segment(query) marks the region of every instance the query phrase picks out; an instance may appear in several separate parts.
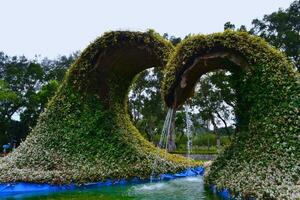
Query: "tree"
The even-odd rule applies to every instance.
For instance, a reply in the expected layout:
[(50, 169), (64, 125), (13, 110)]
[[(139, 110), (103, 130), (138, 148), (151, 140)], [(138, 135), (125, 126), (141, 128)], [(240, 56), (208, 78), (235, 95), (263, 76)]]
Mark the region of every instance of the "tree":
[(15, 93), (10, 89), (8, 84), (3, 80), (0, 80), (0, 103), (8, 102), (6, 101), (12, 102), (17, 100), (17, 97), (16, 93)]
[(56, 59), (52, 59), (44, 58), (40, 64), (42, 65), (46, 75), (45, 78), (46, 81), (52, 80), (56, 80), (60, 82), (62, 81), (64, 77), (67, 70), (71, 65), (78, 57), (80, 53), (80, 51), (77, 51), (67, 56), (60, 56)]
[(288, 9), (284, 10), (280, 9), (276, 12), (264, 16), (262, 20), (254, 19), (252, 23), (254, 27), (250, 30), (255, 34), (258, 35), (266, 39), (271, 44), (285, 52), (287, 56), (289, 56), (292, 61), (296, 67), (299, 72), (300, 70), (300, 23), (299, 25), (300, 17), (300, 0), (297, 0), (292, 3)]
[(181, 42), (183, 40), (179, 37), (173, 36), (173, 35), (169, 37), (168, 33), (164, 33), (163, 36), (164, 38), (168, 40), (175, 46)]
[[(248, 32), (252, 34), (257, 35), (265, 39), (271, 44), (277, 48), (281, 50), (290, 58), (294, 65), (296, 69), (300, 72), (300, 25), (300, 0), (295, 0), (286, 10), (280, 9), (277, 11), (270, 14), (264, 15), (263, 19), (254, 19), (252, 22), (252, 28)], [(235, 29), (235, 25), (230, 22), (226, 22), (224, 25), (224, 29)], [(237, 31), (247, 31), (246, 27), (243, 24)]]
[(161, 102), (160, 86), (160, 82), (162, 79), (162, 72), (155, 68), (153, 69), (146, 70), (140, 73), (132, 85), (129, 95), (128, 109), (131, 116), (133, 122), (136, 126), (144, 135), (148, 140), (153, 142), (158, 143), (159, 138), (162, 128), (166, 114), (166, 110), (162, 101)]
[(231, 81), (230, 82), (231, 73), (223, 71), (218, 71), (209, 73), (201, 77), (199, 82), (196, 88), (196, 94), (192, 101), (192, 105), (197, 108), (198, 112), (198, 116), (204, 121), (210, 122), (212, 124), (214, 133), (217, 135), (219, 145), (220, 141), (220, 135), (218, 131), (219, 124), (223, 124), (227, 134), (230, 135), (229, 123), (233, 123), (231, 122), (234, 121), (234, 111), (236, 103), (235, 92), (232, 88)]
[(235, 29), (235, 25), (230, 22), (226, 22), (224, 25), (224, 30), (229, 30), (227, 29), (231, 30), (234, 30)]
[(29, 60), (23, 56), (18, 57), (16, 56), (10, 57), (1, 52), (0, 53), (0, 76), (1, 80), (0, 87), (0, 102), (1, 106), (0, 113), (0, 123), (1, 127), (0, 134), (2, 137), (2, 141), (0, 143), (8, 142), (8, 140), (15, 140), (19, 141), (25, 138), (31, 128), (35, 126), (37, 120), (39, 115), (44, 109), (48, 101), (55, 93), (59, 85), (63, 78), (66, 71), (71, 64), (77, 57), (79, 53), (77, 52), (67, 56), (61, 56), (56, 59), (52, 60), (44, 58), (41, 63), (36, 60)]
[(0, 76), (2, 80), (6, 82), (7, 86), (16, 96), (14, 101), (2, 101), (1, 118), (1, 123), (4, 124), (1, 130), (1, 134), (7, 134), (10, 139), (14, 139), (14, 134), (11, 133), (15, 130), (12, 126), (18, 124), (13, 117), (21, 113), (25, 110), (31, 107), (31, 100), (35, 94), (36, 90), (41, 87), (42, 82), (44, 74), (42, 68), (39, 64), (31, 62), (23, 56), (19, 57), (13, 56), (15, 57), (1, 56), (2, 62), (1, 60), (2, 66), (1, 64)]
[(8, 84), (3, 80), (0, 80), (0, 114), (1, 112), (0, 125), (1, 129), (4, 129), (3, 134), (0, 134), (0, 143), (4, 143), (8, 141), (8, 136), (6, 131), (5, 130), (9, 125), (9, 120), (7, 120), (5, 113), (6, 104), (12, 104), (18, 101), (19, 100), (17, 95), (10, 89)]
[(24, 126), (26, 133), (30, 130), (29, 129), (34, 127), (41, 112), (43, 112), (46, 106), (46, 105), (50, 99), (54, 95), (58, 88), (59, 84), (59, 82), (55, 80), (52, 80), (42, 86), (41, 90), (32, 94), (27, 105), (26, 104), (26, 108), (21, 114), (20, 112), (20, 117), (21, 121), (24, 125)]

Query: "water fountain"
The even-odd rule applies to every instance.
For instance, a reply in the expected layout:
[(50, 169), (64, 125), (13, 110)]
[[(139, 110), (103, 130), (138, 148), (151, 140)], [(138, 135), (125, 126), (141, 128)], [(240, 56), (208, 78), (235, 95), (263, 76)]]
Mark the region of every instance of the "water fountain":
[[(165, 157), (166, 157), (168, 146), (169, 137), (171, 132), (172, 120), (174, 110), (173, 108), (169, 108), (169, 109), (166, 116), (161, 134), (159, 144), (157, 145), (157, 149), (165, 149)], [(192, 138), (193, 132), (192, 134), (193, 125), (190, 114), (189, 115), (190, 108), (191, 107), (187, 104), (184, 105), (186, 120), (186, 126), (184, 130), (185, 134), (187, 137), (187, 155), (188, 159), (191, 159), (192, 145)], [(150, 177), (150, 181), (151, 183), (155, 180), (156, 180), (160, 179), (156, 177), (157, 165), (157, 159), (154, 160), (152, 167), (152, 172)], [(185, 175), (193, 175), (194, 173), (192, 169), (191, 171), (191, 166), (189, 166), (189, 168), (186, 172), (188, 173)]]
[(187, 156), (190, 160), (192, 148), (192, 136), (193, 122), (192, 122), (190, 114), (189, 113), (190, 107), (187, 103), (184, 105), (186, 120), (186, 124), (185, 133), (187, 137)]
[[(165, 156), (166, 156), (168, 145), (168, 139), (171, 127), (172, 119), (173, 114), (174, 110), (173, 108), (169, 108), (165, 119), (161, 134), (159, 144), (158, 142), (157, 149), (162, 148), (160, 149), (165, 149)], [(158, 158), (154, 160), (152, 168), (152, 172), (150, 178), (150, 182), (154, 182), (153, 181), (155, 178), (155, 172), (157, 168), (157, 159), (160, 159)], [(165, 147), (164, 145), (165, 143)]]
[(167, 114), (163, 127), (159, 143), (158, 147), (159, 146), (160, 148), (164, 148), (164, 139), (165, 141), (165, 150), (167, 151), (168, 144), (168, 140), (170, 132), (172, 120), (172, 118), (174, 110), (173, 108), (169, 108)]
[[(86, 183), (92, 182), (96, 185), (102, 185), (107, 182), (111, 185), (120, 184), (119, 176), (126, 179), (145, 177), (152, 169), (154, 160), (159, 164), (167, 163), (161, 173), (173, 173), (175, 177), (186, 177), (187, 172), (177, 173), (181, 169), (191, 167), (185, 158), (165, 153), (167, 157), (157, 153), (157, 149), (141, 136), (130, 120), (125, 104), (129, 87), (136, 74), (150, 67), (157, 66), (165, 66), (162, 91), (166, 105), (170, 107), (182, 105), (193, 93), (194, 84), (202, 74), (218, 68), (228, 68), (230, 62), (230, 69), (236, 71), (238, 92), (241, 130), (236, 139), (214, 163), (214, 166), (206, 178), (208, 183), (218, 183), (218, 188), (238, 192), (245, 197), (252, 193), (254, 197), (279, 195), (283, 198), (290, 199), (299, 194), (299, 189), (293, 178), (299, 168), (299, 143), (297, 139), (299, 127), (299, 103), (299, 77), (284, 55), (259, 38), (244, 32), (236, 32), (228, 30), (223, 33), (215, 33), (207, 36), (197, 35), (189, 37), (174, 49), (170, 43), (151, 30), (147, 32), (114, 31), (106, 33), (89, 45), (69, 70), (59, 90), (50, 102), (35, 127), (23, 143), (7, 157), (0, 159), (0, 190), (2, 199), (4, 192), (15, 195), (21, 192), (34, 194), (38, 191), (59, 191), (63, 189)], [(175, 112), (170, 109), (160, 144), (167, 143), (171, 114)], [(282, 177), (280, 183), (267, 181), (264, 177)], [(255, 159), (242, 163), (253, 155), (269, 165), (263, 165)], [(108, 178), (114, 181), (97, 182)], [(242, 170), (232, 170), (233, 166)], [(279, 169), (274, 171), (267, 166)], [(289, 184), (293, 189), (284, 187)], [(191, 142), (188, 146), (191, 151)]]

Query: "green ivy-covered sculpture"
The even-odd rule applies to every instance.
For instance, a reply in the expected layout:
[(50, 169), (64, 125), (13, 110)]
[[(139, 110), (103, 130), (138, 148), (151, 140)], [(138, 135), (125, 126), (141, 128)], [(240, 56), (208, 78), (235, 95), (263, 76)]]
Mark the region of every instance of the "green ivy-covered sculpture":
[(207, 184), (215, 184), (219, 189), (228, 188), (232, 194), (240, 194), (244, 197), (255, 197), (259, 199), (293, 199), (300, 194), (300, 85), (299, 74), (293, 68), (284, 55), (261, 39), (243, 32), (224, 31), (226, 32), (207, 35), (197, 35), (189, 37), (179, 44), (167, 65), (165, 72), (165, 78), (162, 88), (163, 94), (166, 104), (170, 107), (178, 107), (188, 98), (193, 95), (195, 85), (200, 76), (212, 70), (219, 69), (227, 69), (233, 72), (234, 86), (237, 96), (237, 108), (236, 113), (238, 121), (238, 132), (232, 143), (217, 159), (213, 164), (206, 178)]
[(245, 197), (255, 197), (259, 199), (291, 199), (300, 193), (300, 111), (300, 89), (299, 74), (292, 67), (283, 54), (259, 38), (240, 32), (227, 31), (210, 35), (198, 35), (187, 38), (174, 49), (171, 44), (152, 31), (144, 33), (138, 32), (119, 31), (107, 33), (89, 45), (68, 71), (64, 81), (56, 95), (49, 103), (46, 110), (41, 115), (36, 126), (24, 142), (10, 155), (0, 160), (0, 182), (43, 182), (60, 184), (94, 182), (110, 179), (141, 177), (149, 177), (154, 168), (156, 173), (175, 172), (191, 166), (200, 165), (181, 157), (168, 154), (146, 141), (132, 124), (127, 112), (127, 99), (128, 89), (135, 75), (148, 68), (166, 65), (162, 91), (167, 107), (178, 107), (188, 98), (193, 95), (194, 86), (200, 76), (214, 69), (227, 69), (233, 71), (237, 101), (238, 132), (231, 144), (214, 162), (206, 179), (207, 184), (215, 184), (219, 188), (228, 188), (232, 194), (239, 194)]
[(60, 184), (94, 182), (110, 179), (124, 178), (129, 179), (134, 177), (149, 178), (153, 168), (155, 173), (176, 172), (184, 169), (191, 165), (200, 165), (196, 162), (190, 162), (183, 157), (171, 155), (159, 150), (149, 142), (145, 140), (131, 122), (127, 112), (127, 96), (130, 85), (136, 74), (148, 68), (164, 66), (173, 50), (172, 45), (157, 34), (151, 31), (145, 33), (124, 31), (106, 33), (87, 47), (83, 52), (80, 57), (71, 67), (66, 74), (64, 82), (55, 96), (49, 103), (45, 112), (41, 114), (37, 124), (25, 141), (12, 153), (7, 157), (0, 160), (0, 182), (43, 182)]

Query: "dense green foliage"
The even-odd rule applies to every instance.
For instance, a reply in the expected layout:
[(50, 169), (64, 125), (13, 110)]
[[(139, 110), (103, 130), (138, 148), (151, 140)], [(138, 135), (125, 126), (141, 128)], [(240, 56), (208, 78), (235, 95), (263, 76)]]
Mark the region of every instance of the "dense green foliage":
[(232, 80), (237, 98), (237, 103), (235, 111), (237, 115), (239, 132), (235, 137), (230, 145), (218, 158), (212, 165), (211, 170), (206, 179), (207, 183), (216, 184), (218, 188), (229, 188), (232, 194), (241, 194), (245, 197), (253, 197), (271, 199), (277, 198), (282, 199), (291, 199), (299, 192), (300, 156), (300, 144), (299, 140), (300, 120), (299, 116), (300, 92), (299, 73), (295, 72), (293, 68), (284, 55), (261, 39), (243, 32), (236, 32), (227, 30), (223, 33), (219, 33), (208, 35), (195, 35), (184, 40), (179, 44), (167, 65), (162, 90), (167, 105), (172, 106), (177, 102), (176, 106), (179, 106), (178, 102), (182, 103), (188, 96), (178, 96), (178, 92), (185, 94), (182, 90), (193, 89), (194, 82), (186, 81), (187, 85), (182, 84), (182, 77), (188, 80), (197, 80), (194, 73), (186, 73), (196, 68), (199, 76), (213, 69), (220, 68), (226, 68), (233, 73)]
[(118, 178), (149, 177), (156, 162), (155, 173), (170, 172), (176, 172), (192, 165), (199, 165), (200, 163), (188, 160), (180, 156), (171, 155), (159, 150), (152, 144), (145, 140), (133, 125), (127, 111), (128, 90), (136, 74), (148, 68), (155, 66), (164, 66), (173, 48), (171, 44), (152, 31), (144, 33), (136, 32), (117, 31), (107, 33), (90, 44), (68, 71), (64, 80), (53, 99), (49, 102), (46, 109), (40, 116), (37, 124), (25, 141), (13, 152), (8, 156), (0, 160), (0, 182), (7, 182), (21, 181), (36, 182), (67, 183), (72, 182), (79, 183), (95, 181), (111, 178)]
[(26, 137), (31, 128), (35, 126), (38, 116), (44, 109), (49, 99), (53, 96), (62, 80), (67, 69), (77, 56), (77, 52), (68, 56), (61, 56), (54, 60), (52, 60), (45, 58), (41, 60), (37, 58), (33, 60), (29, 60), (23, 56), (16, 56), (10, 57), (1, 52), (0, 53), (0, 77), (1, 81), (0, 92), (0, 145), (10, 142), (11, 144), (14, 140), (18, 143)]

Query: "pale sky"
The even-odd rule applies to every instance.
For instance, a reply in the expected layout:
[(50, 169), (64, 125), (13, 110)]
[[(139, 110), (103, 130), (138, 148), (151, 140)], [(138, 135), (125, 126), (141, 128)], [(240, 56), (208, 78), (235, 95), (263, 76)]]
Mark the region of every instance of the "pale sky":
[(65, 55), (78, 50), (83, 50), (87, 45), (104, 32), (111, 30), (133, 30), (144, 31), (150, 28), (154, 29), (161, 34), (166, 33), (177, 36), (183, 37), (190, 33), (210, 33), (223, 31), (223, 26), (225, 22), (230, 21), (238, 27), (243, 24), (250, 28), (251, 21), (256, 18), (262, 18), (264, 14), (269, 14), (281, 8), (286, 9), (294, 0), (179, 0), (85, 0), (0, 0), (0, 51), (4, 51), (7, 55), (24, 55), (32, 59), (37, 54), (51, 58), (55, 58), (59, 55)]

